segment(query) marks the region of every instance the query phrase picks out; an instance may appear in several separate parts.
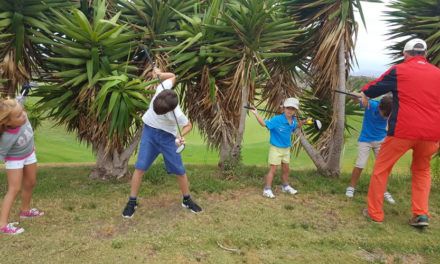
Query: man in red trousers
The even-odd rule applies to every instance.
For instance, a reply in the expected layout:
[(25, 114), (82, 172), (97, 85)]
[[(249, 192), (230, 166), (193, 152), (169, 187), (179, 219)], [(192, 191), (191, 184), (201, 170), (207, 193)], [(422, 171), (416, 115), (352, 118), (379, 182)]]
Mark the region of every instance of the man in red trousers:
[(363, 210), (363, 215), (374, 222), (384, 222), (383, 201), (388, 178), (393, 166), (401, 156), (411, 149), (413, 150), (411, 169), (412, 173), (412, 208), (413, 218), (410, 219), (409, 224), (416, 227), (426, 227), (430, 216), (428, 210), (428, 203), (431, 185), (430, 162), (433, 155), (438, 150), (440, 137), (440, 69), (427, 62), (426, 55), (427, 47), (426, 42), (420, 39), (412, 39), (406, 43), (403, 51), (404, 59), (403, 63), (393, 66), (378, 79), (369, 83), (362, 88), (362, 104), (368, 107), (368, 100), (389, 92), (393, 92), (393, 108), (388, 121), (388, 131), (377, 157), (370, 182), (367, 198), (368, 208)]

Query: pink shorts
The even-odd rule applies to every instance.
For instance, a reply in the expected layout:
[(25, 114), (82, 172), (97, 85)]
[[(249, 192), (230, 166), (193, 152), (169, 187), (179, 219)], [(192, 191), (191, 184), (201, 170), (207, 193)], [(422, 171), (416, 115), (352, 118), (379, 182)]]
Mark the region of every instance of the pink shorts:
[(35, 153), (34, 151), (32, 154), (25, 158), (20, 160), (5, 160), (5, 168), (8, 169), (21, 169), (26, 165), (32, 164), (37, 162), (37, 161)]

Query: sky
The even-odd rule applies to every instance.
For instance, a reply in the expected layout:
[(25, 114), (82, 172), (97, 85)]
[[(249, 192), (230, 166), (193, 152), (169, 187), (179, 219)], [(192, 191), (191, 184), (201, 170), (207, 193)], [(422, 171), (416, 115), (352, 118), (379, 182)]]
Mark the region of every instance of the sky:
[(355, 52), (360, 67), (353, 67), (351, 75), (358, 75), (373, 77), (378, 77), (390, 67), (389, 65), (392, 61), (391, 57), (387, 55), (389, 51), (385, 48), (393, 42), (387, 40), (385, 35), (388, 31), (388, 25), (383, 21), (385, 17), (383, 11), (390, 9), (385, 6), (390, 0), (385, 0), (384, 3), (371, 3), (361, 2), (365, 19), (367, 26), (367, 32), (358, 13), (356, 18), (359, 24), (358, 39), (357, 39)]

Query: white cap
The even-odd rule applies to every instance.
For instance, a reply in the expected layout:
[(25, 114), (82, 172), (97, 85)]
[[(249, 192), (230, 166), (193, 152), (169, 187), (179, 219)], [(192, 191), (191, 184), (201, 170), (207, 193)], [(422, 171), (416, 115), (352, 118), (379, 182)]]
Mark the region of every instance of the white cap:
[(299, 110), (299, 103), (298, 99), (294, 98), (288, 98), (284, 101), (283, 106), (284, 107), (292, 107), (298, 110)]
[[(427, 49), (427, 45), (425, 41), (421, 39), (417, 38), (411, 40), (406, 43), (403, 51), (412, 51), (410, 50), (419, 51), (426, 51)], [(423, 48), (419, 47), (416, 48), (414, 47), (416, 44), (420, 44), (424, 47)]]

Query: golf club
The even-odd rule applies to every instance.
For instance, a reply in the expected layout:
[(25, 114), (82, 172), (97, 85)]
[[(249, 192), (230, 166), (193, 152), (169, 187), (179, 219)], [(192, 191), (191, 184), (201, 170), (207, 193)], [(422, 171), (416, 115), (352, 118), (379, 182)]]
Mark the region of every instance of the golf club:
[[(320, 130), (322, 128), (322, 124), (320, 120), (314, 119), (311, 121), (307, 121), (306, 124), (314, 124), (315, 129)], [(281, 112), (277, 112), (263, 109), (255, 108), (257, 110), (270, 113), (281, 114)], [(243, 107), (246, 109), (254, 109), (254, 107), (246, 106)]]
[(245, 109), (254, 109), (254, 108), (260, 111), (266, 112), (270, 113), (281, 114), (281, 112), (272, 111), (264, 109), (257, 108), (248, 106), (244, 106)]
[(331, 91), (335, 92), (351, 96), (352, 97), (361, 98), (361, 96), (355, 95), (351, 93), (341, 91), (337, 90), (333, 90)]
[[(147, 58), (152, 66), (153, 70), (155, 67), (155, 65), (148, 52), (148, 51), (143, 43), (142, 46), (142, 47), (147, 57)], [(180, 153), (184, 150), (185, 146), (186, 145), (182, 144), (180, 146), (180, 140), (178, 139), (176, 139), (175, 143), (179, 144), (178, 148), (176, 149), (176, 153)], [(172, 112), (175, 120), (180, 137), (181, 138), (183, 138), (178, 122), (178, 121), (173, 109), (173, 111)], [(162, 87), (165, 91), (165, 89), (163, 86), (162, 81), (159, 76), (157, 77), (159, 82), (162, 86)]]

